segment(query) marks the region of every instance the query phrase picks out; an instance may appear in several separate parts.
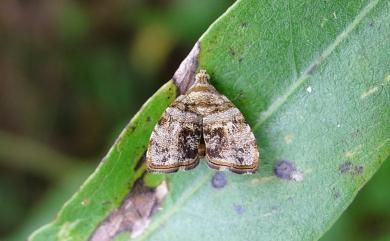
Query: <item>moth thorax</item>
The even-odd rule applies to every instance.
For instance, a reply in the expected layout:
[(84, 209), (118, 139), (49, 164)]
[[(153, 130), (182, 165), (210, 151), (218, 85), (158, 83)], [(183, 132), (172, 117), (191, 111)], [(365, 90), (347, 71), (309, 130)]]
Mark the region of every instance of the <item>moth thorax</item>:
[(196, 75), (195, 80), (196, 83), (201, 84), (208, 84), (208, 81), (210, 77), (206, 72), (206, 70), (200, 70), (200, 72)]

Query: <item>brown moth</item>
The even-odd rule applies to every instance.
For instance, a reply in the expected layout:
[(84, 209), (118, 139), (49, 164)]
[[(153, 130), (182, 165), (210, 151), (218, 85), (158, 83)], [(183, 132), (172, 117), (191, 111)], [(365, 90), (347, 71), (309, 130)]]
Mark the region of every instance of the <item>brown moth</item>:
[(192, 86), (184, 95), (180, 95), (166, 110), (152, 132), (146, 156), (146, 162), (148, 170), (152, 172), (168, 173), (180, 170), (188, 170), (197, 166), (200, 158), (206, 157), (208, 165), (212, 168), (217, 169), (228, 169), (236, 173), (255, 173), (259, 164), (259, 155), (254, 134), (241, 113), (228, 98), (218, 93), (214, 87), (208, 83), (209, 77), (205, 70), (201, 70), (196, 76), (195, 82)]

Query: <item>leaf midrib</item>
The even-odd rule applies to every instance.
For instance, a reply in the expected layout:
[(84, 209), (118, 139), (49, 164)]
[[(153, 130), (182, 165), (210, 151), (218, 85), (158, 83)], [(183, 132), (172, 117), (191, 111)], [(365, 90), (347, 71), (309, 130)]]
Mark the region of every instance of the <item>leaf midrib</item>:
[[(211, 177), (212, 172), (208, 172), (202, 179), (197, 182), (198, 185), (194, 185), (192, 189), (188, 189), (188, 191), (184, 193), (178, 201), (176, 201), (174, 205), (164, 214), (162, 216), (156, 223), (152, 224), (154, 226), (150, 226), (141, 237), (140, 240), (144, 240), (153, 233), (156, 229), (173, 215), (185, 202), (189, 200), (191, 196), (192, 196), (205, 185)], [(186, 195), (184, 194), (189, 193)]]
[(253, 127), (253, 131), (257, 130), (261, 126), (278, 110), (280, 109), (282, 105), (286, 102), (291, 95), (295, 93), (297, 89), (301, 86), (312, 76), (313, 76), (310, 72), (312, 71), (313, 67), (318, 68), (331, 54), (349, 35), (367, 15), (377, 4), (380, 0), (369, 1), (369, 2), (360, 12), (353, 21), (349, 24), (347, 26), (335, 39), (319, 56), (309, 63), (308, 67), (305, 70), (293, 84), (287, 89), (286, 93), (279, 97), (272, 103), (270, 105), (266, 111), (261, 112), (257, 122)]
[[(279, 97), (271, 104), (267, 110), (261, 113), (258, 122), (254, 125), (253, 130), (254, 131), (264, 124), (287, 100), (303, 83), (312, 76), (310, 73), (314, 65), (317, 65), (317, 67), (327, 59), (330, 55), (349, 35), (368, 14), (374, 7), (378, 4), (379, 0), (375, 0), (369, 2), (360, 12), (353, 21), (349, 24), (347, 26), (323, 52), (315, 59), (308, 66), (303, 73), (290, 87), (285, 94)], [(198, 185), (194, 186), (188, 193), (186, 196), (182, 195), (181, 199), (173, 205), (167, 213), (163, 214), (161, 218), (150, 226), (143, 234), (139, 240), (144, 240), (148, 237), (163, 223), (176, 213), (179, 208), (185, 204), (190, 198), (193, 195), (208, 181), (212, 173), (207, 174), (198, 183)], [(217, 23), (215, 22), (209, 27), (211, 28)], [(237, 5), (238, 1), (229, 9), (230, 11), (233, 6)], [(222, 17), (216, 21), (220, 21)], [(208, 29), (205, 34), (209, 31)], [(222, 15), (225, 16), (226, 14)]]

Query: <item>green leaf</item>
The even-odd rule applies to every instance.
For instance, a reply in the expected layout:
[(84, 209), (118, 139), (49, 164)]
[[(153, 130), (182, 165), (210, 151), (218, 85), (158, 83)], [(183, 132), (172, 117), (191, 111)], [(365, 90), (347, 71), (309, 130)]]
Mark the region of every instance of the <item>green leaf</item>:
[(390, 240), (390, 230), (388, 229), (390, 222), (390, 211), (389, 207), (390, 197), (390, 192), (386, 191), (388, 190), (390, 170), (390, 158), (387, 159), (375, 175), (359, 193), (349, 208), (342, 215), (335, 224), (321, 239), (321, 241), (332, 241), (336, 240), (351, 241), (364, 241), (368, 240), (373, 241)]
[[(390, 1), (301, 1), (239, 0), (219, 19), (213, 24), (200, 40), (199, 66), (208, 71), (216, 88), (234, 102), (242, 112), (253, 129), (260, 149), (261, 168), (255, 175), (240, 175), (229, 173), (219, 173), (206, 167), (203, 161), (195, 170), (166, 175), (169, 192), (162, 204), (162, 208), (151, 217), (150, 224), (135, 240), (318, 240), (335, 221), (353, 200), (357, 193), (390, 154), (390, 108), (388, 108), (390, 93), (389, 45), (390, 31)], [(31, 240), (87, 240), (97, 225), (105, 219), (113, 208), (118, 207), (144, 169), (143, 165), (136, 170), (136, 163), (146, 148), (149, 136), (160, 115), (175, 96), (173, 84), (169, 81), (144, 107), (124, 131), (100, 166), (61, 211), (55, 221), (32, 234)], [(295, 167), (287, 181), (275, 176), (274, 169), (280, 159)], [(161, 176), (154, 178), (149, 175), (144, 178), (149, 186), (154, 186), (161, 182)], [(227, 181), (225, 185), (216, 185), (215, 175)], [(124, 240), (129, 236), (121, 232), (116, 240)]]
[[(229, 9), (201, 38), (200, 67), (208, 71), (216, 88), (230, 98), (242, 111), (253, 128), (259, 146), (262, 165), (258, 174), (247, 176), (226, 173), (227, 185), (220, 189), (212, 188), (212, 178), (215, 172), (202, 165), (193, 171), (169, 175), (168, 180), (170, 191), (161, 211), (153, 218), (151, 224), (137, 240), (205, 240), (259, 240), (317, 240), (335, 221), (352, 201), (358, 191), (374, 173), (389, 154), (390, 146), (389, 108), (390, 82), (389, 55), (390, 24), (389, 1), (275, 1), (241, 0)], [(273, 169), (278, 160), (290, 160), (304, 177), (301, 182), (281, 180), (274, 175)]]
[(78, 192), (66, 203), (53, 222), (43, 227), (32, 234), (29, 240), (87, 240), (100, 222), (107, 216), (113, 208), (118, 207), (135, 182), (145, 170), (145, 165), (137, 165), (146, 148), (151, 133), (155, 124), (158, 120), (164, 110), (176, 96), (176, 86), (171, 82), (167, 82), (152, 98), (146, 102), (139, 112), (130, 122), (123, 131), (97, 169), (80, 188)]

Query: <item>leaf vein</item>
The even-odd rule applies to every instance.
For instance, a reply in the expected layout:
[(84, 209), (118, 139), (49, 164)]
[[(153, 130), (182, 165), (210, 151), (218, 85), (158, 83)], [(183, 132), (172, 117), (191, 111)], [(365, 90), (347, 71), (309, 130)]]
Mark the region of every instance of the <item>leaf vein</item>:
[(209, 172), (208, 174), (203, 177), (204, 178), (198, 181), (200, 182), (194, 183), (198, 185), (194, 185), (192, 189), (189, 189), (186, 193), (181, 196), (180, 200), (176, 201), (173, 205), (167, 212), (163, 214), (159, 220), (155, 220), (157, 221), (149, 227), (141, 237), (140, 240), (144, 240), (155, 231), (159, 228), (161, 224), (162, 224), (177, 212), (178, 209), (184, 205), (190, 198), (192, 196), (199, 190), (200, 190), (203, 185), (210, 179), (211, 175), (214, 172)]
[(315, 59), (312, 62), (298, 79), (298, 80), (291, 85), (288, 89), (285, 94), (277, 98), (269, 107), (265, 112), (261, 112), (257, 122), (253, 128), (254, 131), (258, 129), (262, 125), (282, 106), (293, 93), (312, 76), (312, 72), (314, 67), (318, 67), (332, 53), (349, 35), (368, 14), (374, 7), (378, 4), (379, 0), (375, 0), (369, 2), (360, 12), (356, 17), (341, 33), (337, 35), (334, 41)]

